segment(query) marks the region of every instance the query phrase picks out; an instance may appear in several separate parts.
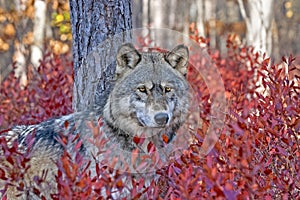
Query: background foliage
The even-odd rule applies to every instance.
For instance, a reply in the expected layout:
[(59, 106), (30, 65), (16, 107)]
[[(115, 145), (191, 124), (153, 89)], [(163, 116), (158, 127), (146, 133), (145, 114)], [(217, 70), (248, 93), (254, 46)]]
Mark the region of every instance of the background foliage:
[[(211, 107), (209, 93), (202, 78), (190, 68), (189, 80), (201, 94), (200, 115), (204, 123), (195, 133), (195, 141), (181, 157), (157, 172), (161, 177), (157, 183), (151, 182), (150, 186), (146, 186), (144, 179), (133, 179), (129, 176), (100, 165), (96, 165), (96, 175), (91, 177), (86, 167), (90, 163), (84, 163), (80, 154), (74, 161), (67, 151), (58, 162), (58, 174), (57, 178), (58, 188), (57, 194), (52, 194), (52, 199), (96, 199), (113, 196), (113, 193), (128, 191), (127, 185), (129, 181), (133, 186), (129, 191), (131, 199), (137, 199), (144, 195), (151, 199), (161, 198), (172, 199), (299, 199), (300, 187), (300, 153), (299, 149), (300, 115), (299, 61), (289, 53), (299, 54), (299, 45), (297, 41), (299, 29), (299, 1), (275, 1), (275, 29), (271, 32), (277, 36), (278, 50), (277, 54), (272, 55), (276, 64), (264, 55), (254, 52), (253, 47), (243, 45), (242, 40), (246, 33), (245, 25), (238, 14), (236, 21), (226, 15), (237, 7), (236, 1), (227, 0), (217, 4), (215, 18), (205, 21), (205, 32), (209, 38), (200, 37), (192, 9), (184, 9), (179, 2), (177, 6), (179, 10), (173, 20), (175, 24), (171, 28), (184, 32), (201, 45), (207, 46), (210, 55), (221, 73), (224, 82), (229, 109), (227, 114), (226, 123), (219, 140), (212, 151), (206, 157), (200, 157), (198, 151), (213, 116), (209, 115)], [(32, 30), (34, 13), (33, 0), (28, 0), (21, 10), (9, 1), (1, 1), (0, 20), (1, 85), (0, 90), (0, 130), (7, 129), (17, 124), (35, 124), (50, 118), (67, 114), (72, 112), (73, 75), (73, 67), (70, 54), (71, 37), (68, 1), (64, 0), (47, 1), (48, 11), (47, 25), (51, 33), (44, 41), (46, 51), (38, 69), (33, 68), (27, 58), (26, 72), (28, 79), (28, 85), (20, 85), (19, 79), (15, 77), (9, 65), (13, 59), (13, 53), (21, 42), (27, 49), (34, 43)], [(30, 191), (44, 199), (43, 190), (44, 175), (33, 180), (35, 185), (26, 185), (23, 181), (24, 174), (29, 168), (29, 151), (19, 153), (17, 141), (11, 147), (0, 137), (1, 149), (4, 153), (0, 158), (9, 162), (17, 170), (7, 173), (0, 167), (0, 180), (13, 185), (21, 192)], [(154, 23), (152, 16), (158, 16), (153, 8), (147, 18), (143, 18), (147, 24)], [(138, 12), (133, 11), (135, 27), (140, 25)], [(135, 8), (140, 9), (138, 1), (134, 1)], [(189, 3), (190, 8), (194, 1), (184, 1)], [(213, 38), (213, 31), (219, 38)], [(24, 51), (25, 55), (29, 56), (30, 52)], [(97, 135), (97, 127), (92, 127)], [(76, 142), (76, 138), (66, 138)], [(224, 10), (229, 4), (231, 9)], [(281, 53), (288, 54), (282, 58)], [(28, 141), (35, 139), (29, 136)]]
[[(206, 157), (199, 157), (198, 147), (201, 145), (211, 118), (209, 115), (210, 103), (209, 93), (201, 77), (193, 75), (193, 71), (189, 71), (189, 81), (197, 86), (201, 94), (201, 116), (204, 122), (202, 126), (197, 131), (194, 143), (179, 159), (174, 161), (157, 172), (161, 177), (158, 183), (153, 182), (147, 187), (143, 178), (133, 179), (129, 176), (112, 170), (104, 166), (97, 165), (97, 173), (95, 177), (90, 177), (86, 165), (78, 155), (74, 161), (66, 151), (58, 164), (58, 194), (52, 194), (52, 199), (66, 198), (97, 199), (103, 197), (103, 192), (108, 197), (112, 197), (114, 193), (119, 192), (129, 191), (131, 199), (138, 199), (143, 195), (150, 199), (162, 198), (171, 199), (298, 199), (300, 189), (299, 170), (300, 162), (299, 146), (300, 116), (300, 97), (299, 78), (293, 56), (283, 57), (281, 64), (271, 63), (269, 58), (254, 52), (252, 47), (242, 46), (236, 43), (235, 35), (229, 35), (227, 41), (227, 56), (221, 56), (218, 50), (209, 49), (209, 53), (218, 67), (224, 81), (229, 109), (227, 115), (226, 124), (219, 140), (212, 151)], [(55, 56), (48, 54), (44, 58), (38, 71), (31, 70), (30, 74), (35, 76), (24, 89), (19, 88), (18, 81), (12, 74), (2, 83), (5, 87), (1, 88), (0, 107), (1, 116), (0, 120), (2, 127), (10, 127), (15, 123), (29, 124), (39, 122), (56, 115), (71, 113), (72, 79), (72, 63), (64, 57)], [(2, 151), (6, 152), (4, 159), (8, 159), (17, 168), (27, 167), (28, 158), (26, 153), (18, 153), (17, 144), (9, 148), (4, 140), (0, 140)], [(38, 187), (23, 186), (22, 181), (22, 173), (5, 173), (0, 170), (0, 178), (10, 184), (18, 179), (18, 190), (23, 191), (31, 190), (43, 199), (43, 190)], [(205, 39), (198, 36), (195, 32), (191, 37), (202, 45), (208, 43)], [(41, 184), (44, 177), (40, 177), (34, 181)], [(132, 189), (126, 188), (128, 181), (133, 185)], [(257, 92), (258, 87), (264, 88), (264, 92)], [(256, 86), (260, 79), (262, 86)]]
[(29, 68), (28, 73), (29, 80), (28, 84), (25, 88), (20, 86), (19, 79), (15, 78), (13, 72), (2, 82), (2, 86), (0, 89), (0, 125), (1, 129), (11, 127), (12, 125), (23, 124), (33, 124), (38, 123), (50, 118), (72, 113), (73, 78), (73, 64), (70, 56), (57, 56), (52, 53), (47, 53), (44, 57), (37, 71), (32, 67)]

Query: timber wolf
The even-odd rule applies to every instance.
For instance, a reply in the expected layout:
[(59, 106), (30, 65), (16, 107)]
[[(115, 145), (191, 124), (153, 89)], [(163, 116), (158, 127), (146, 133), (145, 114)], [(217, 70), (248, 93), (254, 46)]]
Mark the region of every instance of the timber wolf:
[[(109, 96), (103, 109), (102, 124), (101, 129), (109, 140), (109, 145), (113, 144), (126, 151), (131, 151), (138, 148), (144, 151), (146, 151), (144, 146), (134, 142), (134, 137), (145, 137), (154, 144), (157, 148), (161, 148), (175, 137), (177, 131), (184, 123), (188, 115), (189, 103), (189, 87), (185, 77), (187, 72), (188, 58), (188, 48), (183, 45), (179, 45), (169, 52), (140, 52), (134, 48), (133, 44), (128, 43), (121, 46), (118, 51), (116, 60), (117, 64), (115, 78), (114, 87)], [(94, 136), (83, 121), (89, 120), (96, 122), (98, 118), (95, 116), (93, 111), (84, 111), (46, 121), (36, 125), (22, 126), (24, 125), (14, 127), (8, 132), (2, 135), (7, 141), (9, 145), (12, 145), (13, 141), (18, 140), (19, 148), (25, 151), (28, 145), (30, 146), (30, 167), (24, 177), (26, 184), (33, 184), (34, 175), (41, 175), (43, 170), (48, 170), (47, 181), (52, 188), (56, 188), (55, 177), (57, 170), (57, 166), (55, 161), (61, 157), (64, 149), (73, 149), (75, 145), (71, 143), (63, 145), (61, 139), (63, 136), (74, 135), (78, 134), (82, 140), (82, 144), (79, 149), (80, 153), (88, 159), (92, 158), (91, 152), (95, 153), (98, 148), (90, 139)], [(4, 181), (0, 182), (0, 188), (3, 194), (7, 195), (8, 199), (18, 199), (15, 195), (20, 194), (11, 182), (4, 190)], [(0, 148), (0, 168), (4, 169), (8, 174), (11, 169), (11, 163), (5, 161), (5, 156), (1, 154)], [(17, 197), (20, 199), (40, 199), (30, 189)], [(34, 134), (34, 138), (29, 145), (27, 139), (27, 135)], [(50, 197), (50, 193), (55, 192), (55, 189), (46, 189), (46, 197)]]

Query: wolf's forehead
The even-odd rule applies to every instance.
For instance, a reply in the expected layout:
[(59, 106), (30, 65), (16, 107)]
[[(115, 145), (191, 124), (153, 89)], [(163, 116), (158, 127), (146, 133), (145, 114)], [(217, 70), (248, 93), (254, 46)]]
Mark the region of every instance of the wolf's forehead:
[(157, 52), (143, 52), (141, 61), (139, 62), (137, 66), (132, 72), (130, 77), (131, 81), (135, 82), (137, 84), (142, 84), (146, 86), (148, 88), (152, 88), (154, 84), (163, 86), (170, 85), (175, 80), (179, 81), (179, 79), (181, 80), (178, 75), (172, 67), (165, 59), (165, 57), (163, 53)]
[(155, 52), (143, 52), (142, 54), (142, 58), (138, 65), (139, 66), (135, 69), (138, 71), (141, 71), (150, 78), (154, 78), (150, 76), (155, 76), (155, 78), (159, 78), (160, 76), (171, 72), (170, 69), (171, 68), (172, 68), (169, 63), (165, 61), (164, 55), (163, 53)]
[(144, 61), (144, 63), (151, 63), (155, 64), (160, 63), (163, 61), (164, 61), (164, 57), (163, 53), (155, 52), (143, 52), (142, 55), (142, 61)]
[(145, 86), (152, 89), (151, 84), (158, 84), (162, 86), (164, 86), (168, 84), (174, 80), (176, 80), (180, 79), (173, 71), (171, 67), (166, 63), (167, 64), (161, 64), (155, 63), (157, 64), (151, 64), (147, 63), (136, 69), (136, 70), (133, 74), (135, 80), (143, 84), (149, 83)]
[(150, 82), (152, 84), (165, 84), (176, 77), (176, 76), (172, 71), (171, 67), (166, 64), (159, 64), (157, 63), (153, 64), (145, 63), (138, 67), (134, 73), (135, 79), (135, 80), (143, 82), (143, 84), (149, 83), (149, 88), (151, 88), (150, 86)]

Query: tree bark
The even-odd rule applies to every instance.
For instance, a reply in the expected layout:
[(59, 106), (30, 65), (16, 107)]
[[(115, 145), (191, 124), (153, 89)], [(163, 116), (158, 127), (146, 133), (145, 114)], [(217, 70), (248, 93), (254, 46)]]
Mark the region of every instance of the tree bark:
[[(110, 43), (103, 44), (104, 41), (112, 36), (129, 30), (132, 28), (131, 9), (131, 0), (116, 0), (112, 1), (100, 0), (70, 0), (70, 6), (73, 42), (74, 76), (74, 86), (73, 107), (75, 111), (80, 111), (91, 108), (104, 106), (108, 95), (112, 87), (111, 82), (115, 70), (115, 66), (111, 61), (111, 55), (113, 55), (117, 48)], [(129, 36), (120, 37), (120, 40), (126, 41)], [(102, 44), (102, 48), (98, 46)]]
[(206, 36), (210, 38), (210, 46), (214, 48), (216, 48), (217, 41), (216, 24), (216, 4), (217, 4), (216, 0), (205, 0), (204, 3), (204, 10), (205, 8), (204, 17), (205, 21), (208, 23), (209, 35)]
[(199, 33), (200, 36), (205, 37), (204, 21), (204, 9), (203, 0), (198, 0), (196, 1), (197, 11), (197, 20), (196, 22)]
[[(15, 76), (16, 78), (20, 78), (20, 84), (21, 88), (24, 88), (28, 83), (28, 79), (26, 71), (27, 71), (27, 63), (28, 65), (26, 58), (26, 47), (24, 43), (20, 41), (17, 42), (15, 42), (14, 49), (13, 58), (13, 62), (15, 62), (15, 66), (14, 70)], [(16, 7), (16, 11), (19, 12), (24, 12), (24, 11), (26, 8), (26, 1), (16, 0), (14, 2)], [(21, 30), (23, 31), (18, 31), (17, 34), (17, 38), (21, 38), (24, 36), (25, 30), (26, 29)], [(26, 26), (27, 24), (25, 21), (25, 19), (21, 19), (19, 23), (22, 28), (24, 27), (21, 26)]]
[(240, 7), (241, 13), (246, 23), (247, 31), (247, 45), (253, 45), (256, 51), (260, 51), (270, 56), (272, 52), (272, 38), (271, 25), (274, 17), (273, 6), (273, 0), (248, 0), (247, 2), (248, 12), (248, 16), (244, 4), (242, 0), (238, 0), (238, 1)]
[(34, 41), (32, 45), (31, 46), (31, 62), (36, 69), (39, 67), (40, 61), (41, 59), (42, 61), (44, 46), (44, 39), (46, 23), (46, 13), (47, 9), (46, 2), (41, 0), (35, 0), (34, 5), (35, 10), (34, 19), (33, 35)]

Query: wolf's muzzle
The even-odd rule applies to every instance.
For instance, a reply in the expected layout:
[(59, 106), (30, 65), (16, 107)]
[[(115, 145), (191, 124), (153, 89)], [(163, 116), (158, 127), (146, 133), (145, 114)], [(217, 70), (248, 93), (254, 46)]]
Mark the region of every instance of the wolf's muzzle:
[(168, 114), (164, 113), (159, 113), (155, 115), (154, 118), (156, 123), (161, 126), (166, 125), (168, 122), (169, 118)]

